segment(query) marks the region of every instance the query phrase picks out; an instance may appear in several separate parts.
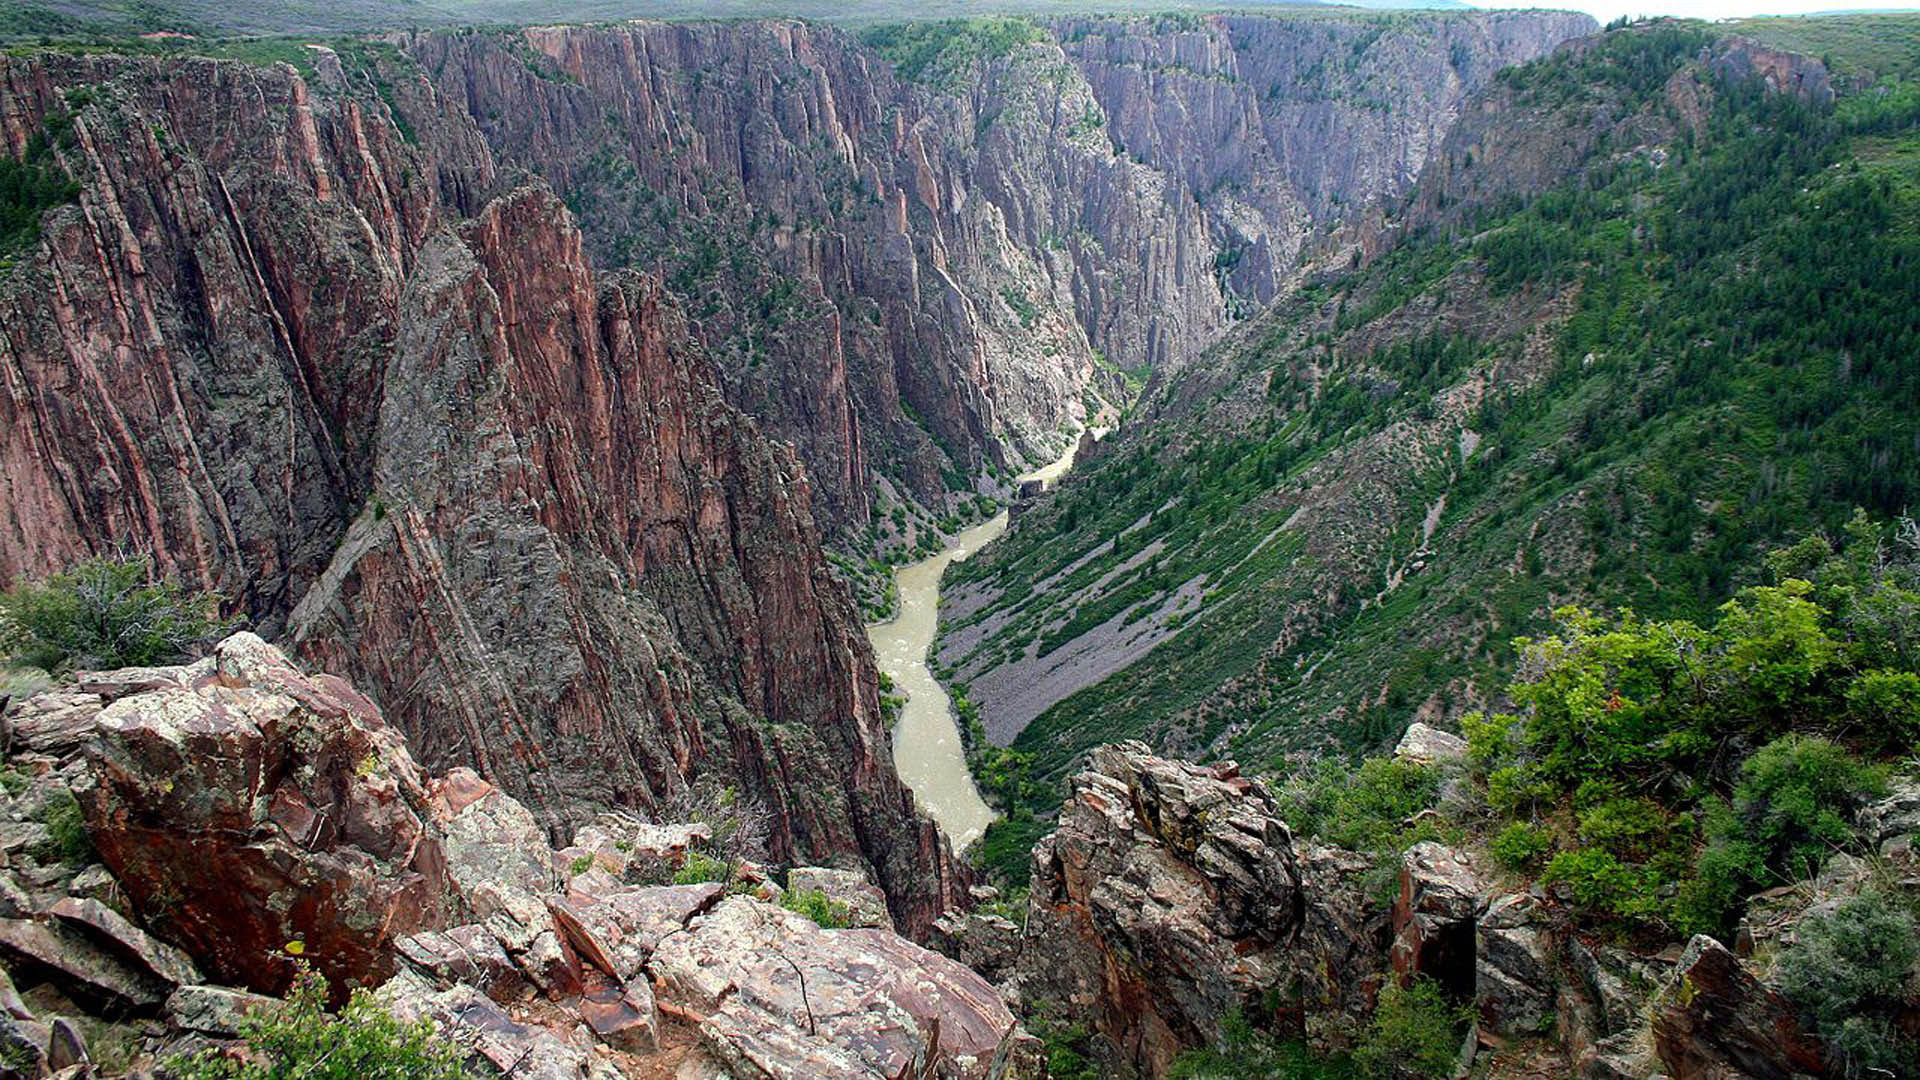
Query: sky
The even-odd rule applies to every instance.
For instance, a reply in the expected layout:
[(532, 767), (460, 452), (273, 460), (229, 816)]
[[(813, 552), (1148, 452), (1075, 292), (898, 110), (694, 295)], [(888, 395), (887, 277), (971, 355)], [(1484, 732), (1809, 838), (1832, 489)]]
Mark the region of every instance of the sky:
[(1914, 7), (1913, 3), (1897, 4), (1867, 0), (1858, 4), (1845, 0), (1531, 0), (1466, 0), (1480, 7), (1538, 7), (1583, 10), (1604, 23), (1622, 15), (1668, 15), (1713, 19), (1755, 15), (1815, 13), (1842, 9), (1851, 10), (1878, 8)]

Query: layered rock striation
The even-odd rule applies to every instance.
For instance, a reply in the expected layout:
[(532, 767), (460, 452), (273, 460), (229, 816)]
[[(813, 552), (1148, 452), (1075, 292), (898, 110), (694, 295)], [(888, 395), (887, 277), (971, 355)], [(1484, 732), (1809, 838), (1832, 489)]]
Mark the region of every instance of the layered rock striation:
[(48, 214), (42, 243), (0, 285), (0, 454), (8, 462), (0, 577), (40, 576), (88, 554), (127, 548), (151, 551), (162, 570), (227, 595), (258, 629), (365, 685), (431, 765), (465, 764), (522, 797), (551, 828), (611, 806), (652, 808), (702, 775), (770, 808), (772, 855), (786, 862), (845, 855), (873, 868), (908, 927), (923, 927), (958, 890), (948, 855), (894, 774), (859, 616), (821, 558), (806, 474), (723, 399), (671, 301), (653, 278), (593, 272), (568, 211), (539, 184), (504, 184), (470, 121), (454, 110), (406, 127), (347, 83), (335, 56), (316, 52), (317, 84), (284, 67), (44, 55), (0, 62), (0, 131), (14, 149), (58, 125), (58, 159), (82, 182), (79, 203)]

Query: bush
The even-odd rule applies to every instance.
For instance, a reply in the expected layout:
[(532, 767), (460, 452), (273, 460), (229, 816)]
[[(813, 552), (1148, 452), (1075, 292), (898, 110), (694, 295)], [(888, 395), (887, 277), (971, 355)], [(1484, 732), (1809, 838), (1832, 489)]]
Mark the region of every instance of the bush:
[(684, 863), (673, 876), (672, 883), (676, 885), (711, 883), (725, 883), (732, 878), (732, 865), (697, 851), (689, 851)]
[(851, 909), (845, 904), (832, 900), (821, 889), (791, 890), (783, 895), (780, 902), (783, 907), (807, 917), (823, 929), (846, 928), (854, 925)]
[(1470, 1018), (1470, 1010), (1450, 1004), (1436, 983), (1419, 976), (1406, 988), (1392, 981), (1382, 990), (1371, 1026), (1355, 1052), (1355, 1059), (1371, 1076), (1438, 1078), (1451, 1076), (1459, 1061), (1464, 1027)]
[(465, 1075), (455, 1046), (439, 1038), (428, 1020), (406, 1025), (393, 1017), (370, 993), (359, 989), (337, 1016), (327, 1014), (328, 987), (323, 977), (303, 969), (285, 1003), (253, 1013), (241, 1022), (241, 1035), (255, 1053), (256, 1060), (236, 1063), (214, 1050), (169, 1061), (167, 1070), (179, 1080), (457, 1080)]
[(1506, 826), (1491, 842), (1491, 851), (1497, 861), (1505, 868), (1516, 871), (1535, 871), (1553, 849), (1553, 838), (1547, 830), (1527, 822), (1513, 822)]
[(1766, 864), (1789, 881), (1815, 873), (1828, 855), (1853, 841), (1852, 813), (1867, 800), (1886, 793), (1885, 771), (1863, 762), (1837, 744), (1816, 736), (1787, 735), (1763, 747), (1743, 764), (1733, 798), (1734, 824), (1738, 834), (1761, 847)]
[(15, 660), (52, 671), (73, 667), (104, 669), (172, 663), (184, 660), (230, 628), (218, 616), (218, 598), (211, 593), (190, 593), (175, 582), (154, 579), (152, 563), (146, 558), (88, 560), (39, 584), (22, 584), (0, 596), (0, 605), (10, 626), (9, 652)]
[[(1845, 736), (1865, 747), (1909, 748), (1920, 725), (1920, 674), (1909, 669), (1908, 625), (1920, 611), (1920, 565), (1883, 558), (1875, 525), (1857, 517), (1844, 554), (1817, 537), (1769, 557), (1773, 572), (1808, 574), (1740, 592), (1708, 627), (1682, 620), (1653, 623), (1626, 612), (1610, 620), (1573, 607), (1556, 612), (1559, 633), (1540, 640), (1516, 639), (1521, 659), (1508, 693), (1520, 711), (1465, 717), (1470, 770), (1495, 818), (1490, 846), (1502, 865), (1560, 883), (1586, 916), (1625, 933), (1722, 933), (1751, 891), (1813, 874), (1830, 854), (1853, 843), (1853, 812), (1885, 790), (1884, 772), (1835, 740)], [(1920, 552), (1920, 528), (1902, 524), (1902, 532)], [(1745, 761), (1737, 756), (1744, 747), (1765, 743)]]
[(1920, 940), (1912, 913), (1881, 893), (1864, 893), (1847, 900), (1829, 914), (1810, 915), (1798, 926), (1796, 943), (1781, 955), (1779, 962), (1780, 987), (1787, 997), (1813, 1017), (1816, 1030), (1826, 1041), (1833, 1066), (1847, 1078), (1920, 1074), (1920, 1047), (1894, 1023), (1905, 1012), (1915, 988), (1916, 964), (1920, 962)]
[(74, 867), (82, 866), (91, 861), (94, 849), (85, 826), (83, 813), (74, 795), (63, 786), (48, 797), (38, 816), (40, 821), (48, 829), (49, 839), (47, 849), (41, 853), (50, 861), (58, 861)]
[(1351, 769), (1340, 762), (1324, 761), (1314, 771), (1284, 782), (1276, 793), (1282, 817), (1294, 831), (1373, 857), (1376, 865), (1367, 882), (1369, 895), (1380, 901), (1389, 900), (1397, 879), (1399, 855), (1414, 844), (1426, 840), (1456, 840), (1433, 815), (1422, 813), (1436, 806), (1443, 776), (1437, 767), (1376, 756)]

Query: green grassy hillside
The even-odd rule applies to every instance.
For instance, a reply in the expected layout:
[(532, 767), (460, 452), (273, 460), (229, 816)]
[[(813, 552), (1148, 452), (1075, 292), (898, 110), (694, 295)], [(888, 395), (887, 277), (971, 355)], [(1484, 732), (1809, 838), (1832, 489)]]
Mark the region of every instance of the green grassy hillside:
[[(1282, 767), (1289, 752), (1377, 748), (1418, 715), (1444, 720), (1498, 697), (1516, 657), (1508, 639), (1540, 630), (1554, 607), (1576, 601), (1658, 617), (1704, 617), (1748, 580), (1763, 551), (1816, 529), (1837, 530), (1858, 506), (1884, 518), (1908, 512), (1920, 494), (1920, 92), (1891, 75), (1822, 105), (1718, 76), (1694, 60), (1717, 31), (1669, 23), (1612, 34), (1602, 47), (1510, 71), (1492, 98), (1501, 129), (1538, 135), (1484, 151), (1587, 145), (1578, 169), (1548, 190), (1464, 210), (1429, 190), (1415, 201), (1433, 223), (1372, 264), (1323, 276), (1223, 345), (1202, 368), (1150, 386), (1140, 422), (990, 553), (957, 568), (959, 581), (996, 598), (947, 629), (952, 641), (977, 622), (998, 627), (981, 645), (942, 657), (966, 679), (1019, 656), (1067, 655), (1081, 636), (1152, 627), (1166, 639), (1137, 662), (1046, 709), (1014, 743), (1033, 769), (1023, 789), (1039, 810), (1087, 746), (1137, 735), (1176, 752)], [(1453, 148), (1463, 170), (1513, 164)]]

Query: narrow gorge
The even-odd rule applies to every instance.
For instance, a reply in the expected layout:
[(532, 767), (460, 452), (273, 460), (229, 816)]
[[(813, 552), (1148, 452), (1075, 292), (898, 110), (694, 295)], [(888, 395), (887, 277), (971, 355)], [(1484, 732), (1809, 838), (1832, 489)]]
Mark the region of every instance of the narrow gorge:
[[(1317, 1077), (1853, 1077), (1920, 1064), (1917, 994), (1806, 984), (1825, 950), (1915, 938), (1919, 783), (1902, 762), (1920, 725), (1920, 532), (1907, 517), (1920, 466), (1917, 50), (1897, 18), (1597, 23), (1581, 13), (1342, 9), (826, 22), (787, 18), (481, 26), (475, 0), (399, 15), (383, 0), (332, 16), (300, 0), (246, 15), (41, 0), (0, 21), (0, 892), (0, 1078), (231, 1080), (285, 1049), (292, 1027), (369, 1052), (357, 1075), (870, 1080)], [(228, 32), (250, 19), (293, 20), (269, 38)], [(1884, 985), (1920, 987), (1920, 954)]]

